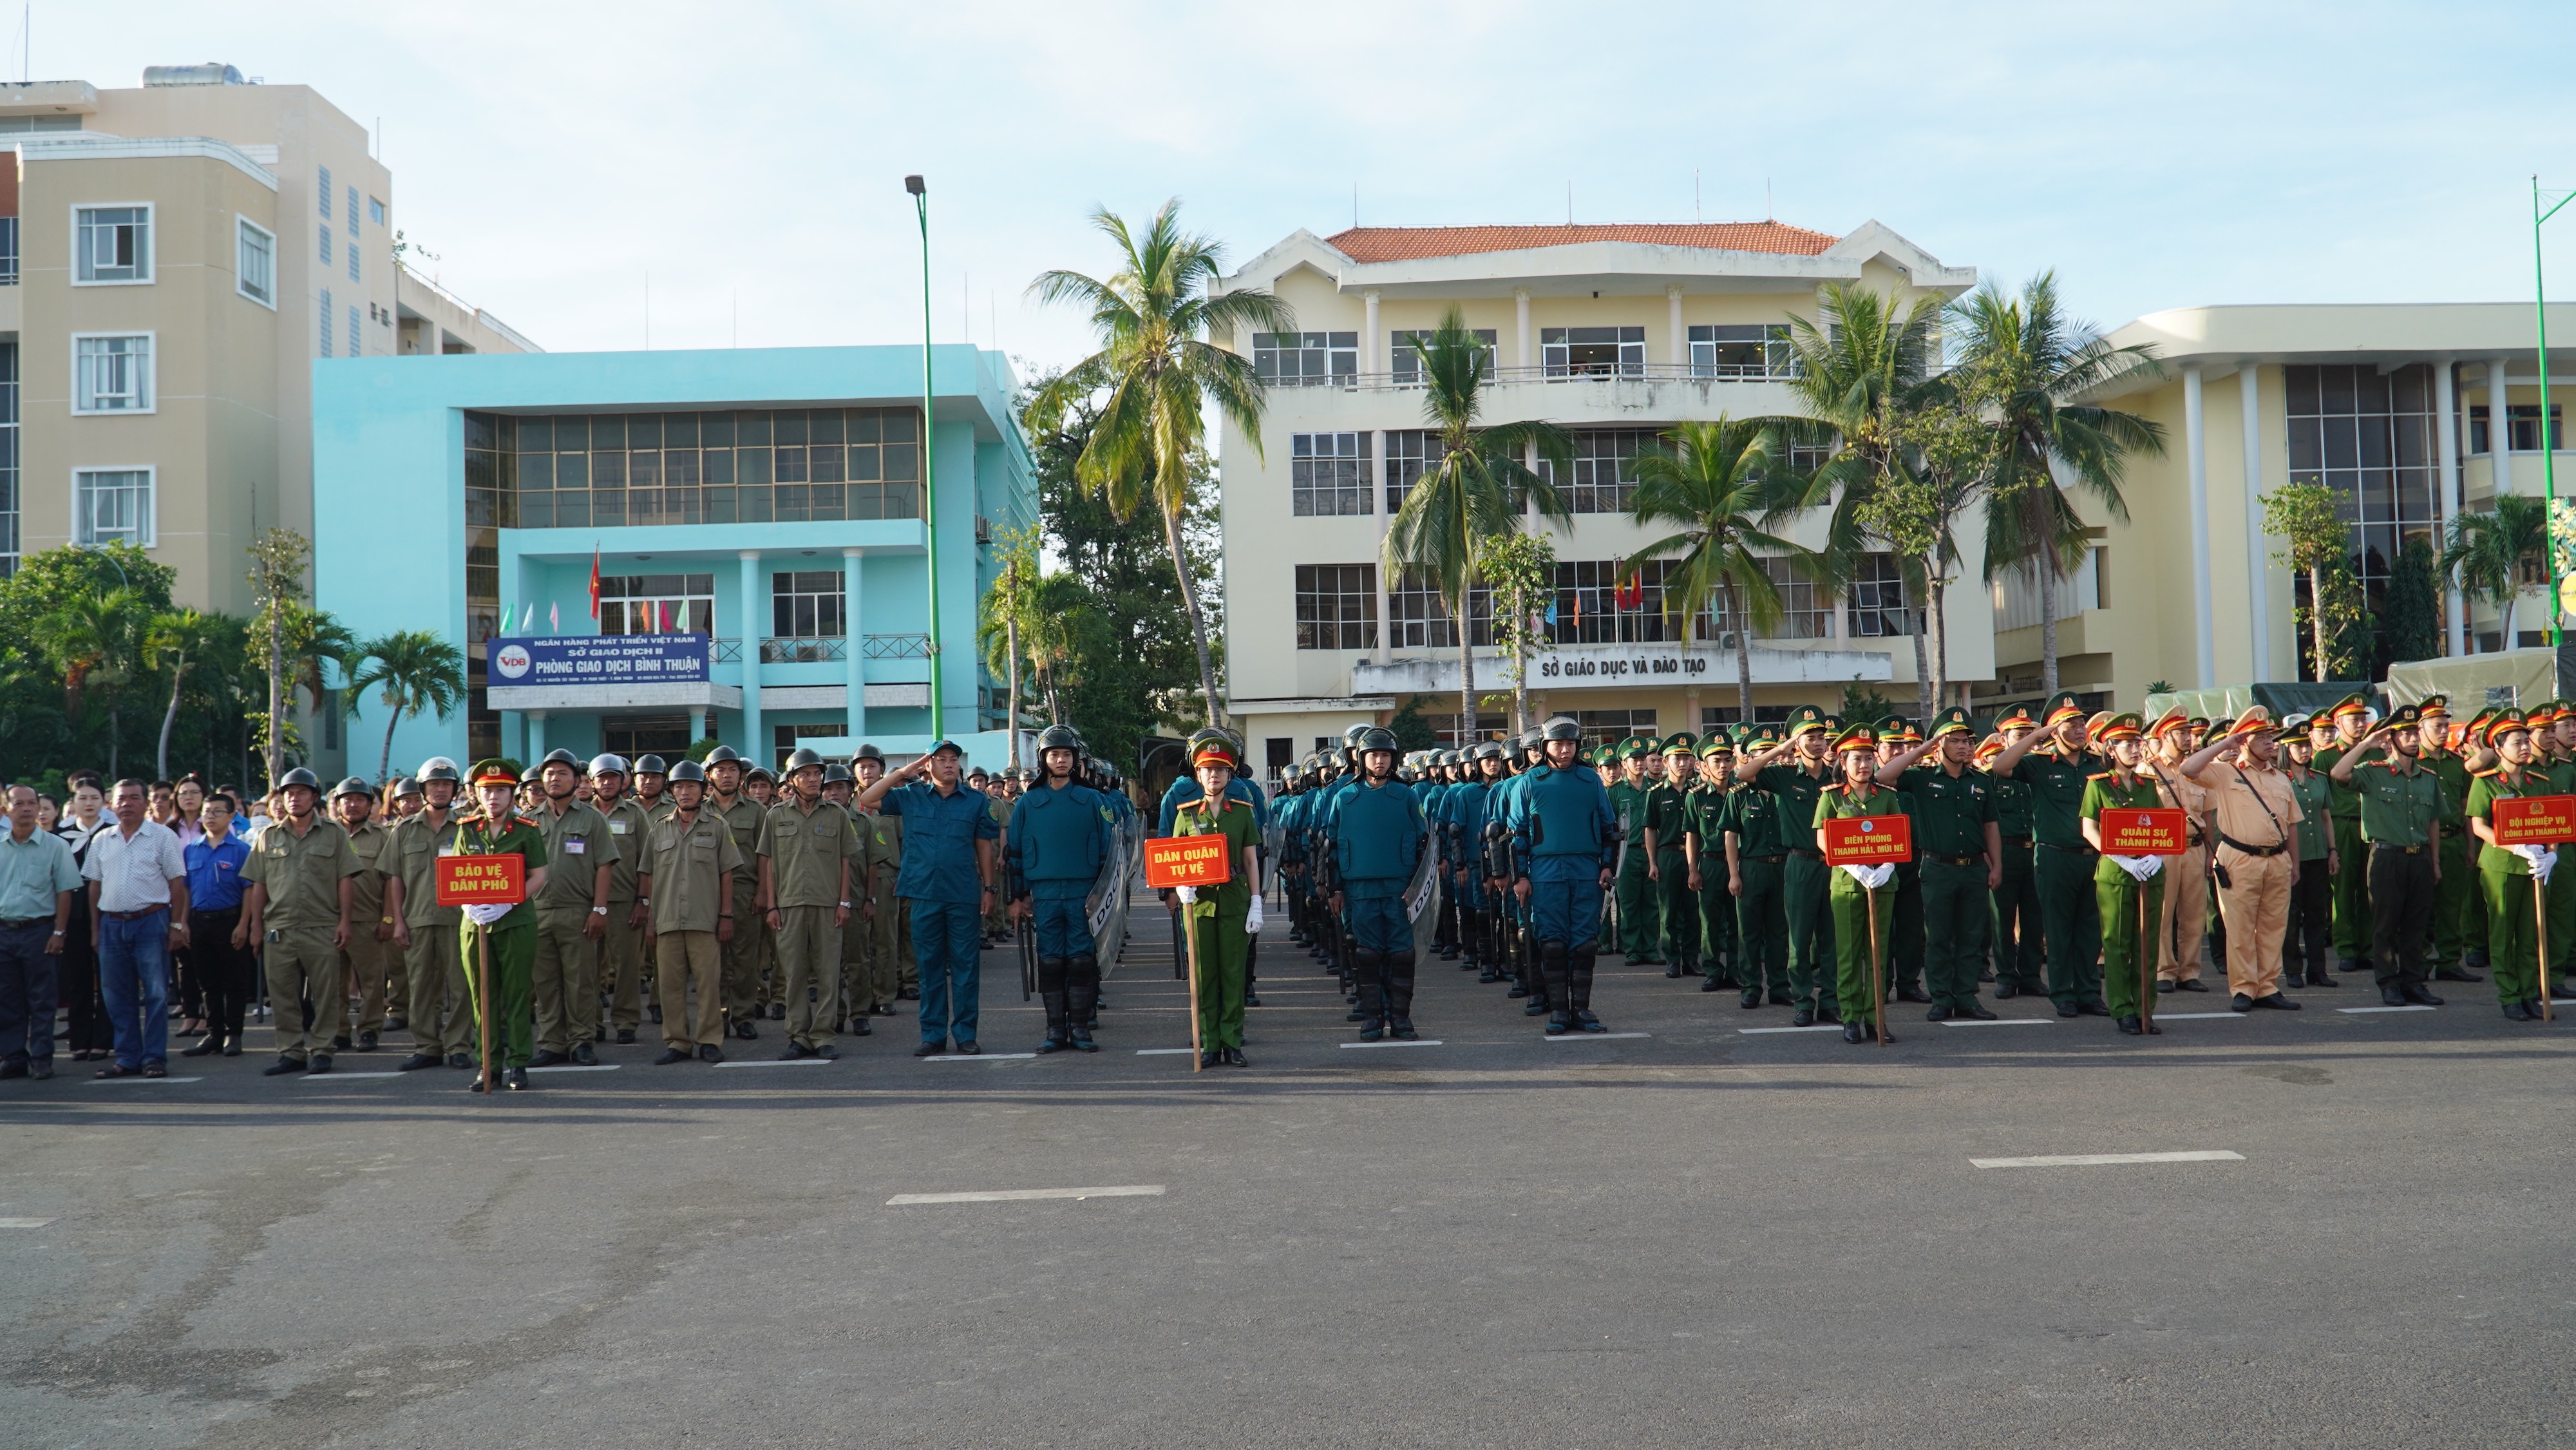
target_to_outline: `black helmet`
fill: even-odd
[[[656,754],[645,754],[635,758],[633,773],[639,776],[649,774],[668,775],[668,767],[663,758]]]
[[[582,772],[582,761],[569,749],[559,748],[549,752],[537,765],[540,772],[547,766],[562,764],[572,769],[578,777]]]
[[[853,779],[851,772],[847,767],[838,763],[829,763],[823,766],[822,783],[827,786],[836,783],[850,783]]]
[[[719,744],[704,757],[703,765],[710,768],[721,763],[739,763],[741,759],[740,755],[730,747]]]
[[[767,780],[774,784],[777,777],[765,767],[757,764],[751,764],[745,772],[744,779],[746,783],[756,779]]]
[[[1475,761],[1504,758],[1506,752],[1501,743],[1492,741],[1478,743],[1469,753]]]
[[[388,798],[398,800],[407,795],[423,795],[421,783],[411,777],[397,775],[389,785]]]
[[[704,784],[707,779],[703,767],[697,762],[684,759],[671,768],[668,773],[670,781],[674,783],[686,781]]]
[[[1526,750],[1534,750],[1542,748],[1548,736],[1542,728],[1534,727],[1523,733],[1519,741],[1520,747]]]
[[[372,799],[377,795],[372,786],[361,777],[353,775],[342,780],[330,793],[331,799],[335,801],[347,795],[364,795]]]
[[[529,766],[522,773],[520,777],[520,783],[524,785],[538,782],[542,776],[543,762],[539,764]]]
[[[461,785],[462,779],[459,768],[453,760],[439,755],[424,762],[418,773],[418,780],[423,783],[435,780],[444,780]]]
[[[1375,751],[1395,752],[1399,748],[1391,731],[1383,727],[1371,726],[1363,728],[1358,734],[1356,748],[1363,753]]]
[[[1560,717],[1546,723],[1539,733],[1544,741],[1581,741],[1582,731],[1579,723],[1571,719]]]
[[[1081,737],[1071,727],[1056,723],[1044,729],[1037,735],[1036,748],[1041,752],[1052,749],[1070,749],[1080,753],[1083,748]]]
[[[860,760],[876,760],[882,762],[885,756],[880,748],[871,743],[862,743],[856,749],[853,755],[853,762]]]
[[[613,753],[603,753],[593,758],[588,767],[588,773],[593,777],[611,773],[623,776],[629,774],[629,764],[625,758]]]
[[[810,748],[800,747],[791,753],[785,763],[785,770],[791,774],[796,771],[809,766],[819,766],[824,763],[819,753]]]
[[[287,771],[276,783],[278,789],[302,786],[319,792],[321,788],[318,780],[311,770],[301,767],[297,767]]]

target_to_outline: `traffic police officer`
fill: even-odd
[[[1599,777],[1578,764],[1582,728],[1574,721],[1560,717],[1543,726],[1545,763],[1529,773],[1510,805],[1516,898],[1529,908],[1531,928],[1550,1005],[1546,1034],[1606,1031],[1589,1006],[1601,918],[1602,896],[1612,882],[1620,826]]]
[[[756,836],[758,891],[768,930],[774,934],[785,1007],[785,1028],[789,1041],[779,1060],[838,1057],[842,932],[849,924],[854,902],[851,880],[853,862],[864,863],[864,852],[848,813],[822,798],[823,763],[817,751],[800,747],[787,758],[787,792],[765,812]]]
[[[339,954],[351,938],[356,876],[366,869],[349,846],[346,830],[316,813],[319,783],[311,772],[299,767],[283,774],[277,794],[284,814],[259,836],[241,873],[246,884],[243,914],[233,933],[237,950],[259,940],[265,943],[267,994],[280,1058],[263,1075],[331,1071],[332,1038],[346,1014],[345,972]]]
[[[535,930],[531,980],[537,1021],[536,1053],[528,1065],[543,1068],[567,1062],[593,1066],[598,1023],[600,950],[608,929],[618,843],[607,818],[575,797],[584,765],[570,750],[551,751],[540,764],[539,783],[544,796],[532,819],[544,836],[548,872],[546,891],[532,894]]]
[[[482,1020],[480,948],[489,941],[494,1031],[502,1041],[503,1084],[512,1091],[526,1091],[533,1056],[531,992],[532,970],[538,932],[534,902],[543,899],[549,875],[545,836],[539,825],[515,813],[516,782],[508,760],[489,758],[476,764],[471,776],[483,811],[465,822],[457,837],[458,856],[519,855],[523,861],[524,898],[517,904],[485,903],[465,906],[459,949],[478,1023]],[[479,1075],[468,1090],[480,1092],[486,1087]]]
[[[1929,736],[1881,765],[1876,779],[1907,797],[1907,814],[1914,816],[1924,919],[1926,984],[1932,1001],[1927,1020],[1942,1021],[1956,1016],[1992,1021],[1995,1015],[1979,1002],[1978,979],[1992,919],[1991,891],[2001,884],[2001,839],[1992,780],[1971,766],[1975,737],[1967,710],[1953,706],[1934,718]]]
[[[735,918],[733,903],[740,898],[730,878],[743,873],[748,864],[724,822],[705,808],[706,773],[699,763],[684,760],[669,770],[669,808],[651,825],[638,882],[639,897],[650,904],[664,1051],[655,1062],[665,1066],[698,1058],[711,1063],[723,1061],[722,945],[743,927]]]
[[[1070,728],[1057,723],[1040,732],[1036,741],[1040,766],[1039,779],[1017,802],[1007,840],[1013,876],[1013,911],[1034,929],[1039,991],[1048,1027],[1038,1052],[1096,1051],[1089,1024],[1101,980],[1096,945],[1086,915],[1088,897],[1111,862],[1114,814],[1105,796],[1079,782],[1082,759],[1080,736]]]

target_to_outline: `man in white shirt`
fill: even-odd
[[[84,864],[98,956],[101,993],[114,1030],[114,1060],[96,1073],[100,1078],[165,1075],[170,953],[187,943],[187,892],[184,856],[174,832],[145,818],[148,791],[141,780],[118,781],[110,800],[115,822],[94,836]]]

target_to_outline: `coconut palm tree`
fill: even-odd
[[[2026,283],[2018,297],[2008,297],[1991,282],[1949,307],[1952,328],[1959,341],[1959,385],[1977,397],[2003,438],[1987,496],[1987,579],[2024,564],[2032,566],[2041,609],[2042,691],[2057,691],[2056,583],[2079,563],[2090,544],[2073,495],[2081,491],[2115,523],[2128,519],[2119,484],[2131,454],[2163,455],[2164,427],[2129,412],[2075,401],[2109,387],[2163,376],[2151,345],[2115,346],[2092,326],[2064,314],[2052,271],[2043,271]]]
[[[159,614],[148,622],[142,641],[142,661],[148,669],[169,672],[170,688],[156,751],[156,778],[170,779],[169,748],[184,690],[191,670],[209,666],[229,642],[238,638],[241,628],[239,621],[189,608]]]
[[[441,720],[452,714],[466,699],[465,662],[462,651],[433,630],[408,630],[389,633],[356,644],[342,664],[356,664],[349,676],[347,698],[353,715],[357,701],[371,688],[389,713],[377,778],[380,786],[389,779],[391,740],[400,721],[432,709]]]
[[[1646,560],[1670,557],[1678,562],[1664,578],[1664,609],[1684,620],[1685,640],[1696,616],[1714,600],[1735,641],[1740,719],[1755,719],[1749,640],[1756,630],[1777,630],[1785,614],[1777,583],[1768,571],[1767,558],[1787,558],[1805,572],[1822,568],[1814,554],[1770,530],[1805,509],[1806,486],[1773,451],[1777,432],[1759,420],[1733,421],[1723,415],[1714,422],[1684,423],[1666,433],[1674,452],[1650,452],[1639,460],[1631,513],[1641,526],[1670,526],[1676,530],[1642,547],[1628,565],[1627,577],[1636,578]]]
[[[1039,390],[1026,409],[1032,432],[1049,432],[1078,401],[1101,396],[1092,432],[1074,472],[1083,486],[1105,497],[1123,518],[1148,502],[1157,508],[1193,635],[1207,720],[1218,724],[1215,675],[1205,620],[1183,539],[1182,518],[1190,502],[1193,455],[1200,450],[1210,402],[1258,448],[1266,397],[1251,358],[1220,345],[1247,330],[1286,331],[1294,328],[1293,310],[1266,290],[1212,291],[1223,276],[1223,249],[1215,240],[1182,231],[1176,198],[1165,203],[1138,237],[1123,219],[1103,209],[1093,212],[1092,223],[1117,245],[1119,269],[1104,281],[1064,269],[1041,273],[1028,290],[1043,303],[1072,303],[1087,308],[1100,348]]]
[[[1470,603],[1478,575],[1477,560],[1484,543],[1519,531],[1523,513],[1533,506],[1545,518],[1570,527],[1573,514],[1550,476],[1533,470],[1527,460],[1544,457],[1557,473],[1571,473],[1572,437],[1558,425],[1532,420],[1483,425],[1481,383],[1493,349],[1467,328],[1461,309],[1452,307],[1433,332],[1415,338],[1424,390],[1427,464],[1388,527],[1379,566],[1391,576],[1409,570],[1432,581],[1455,625],[1460,667],[1460,736],[1472,736],[1476,717]]]
[[[1008,706],[1006,727],[1010,735],[1009,756],[1015,765],[1019,762],[1018,739],[1020,728],[1022,654],[1019,641],[1023,624],[1032,618],[1040,572],[1040,530],[1034,525],[1025,530],[1006,531],[996,552],[999,568],[983,599],[978,639],[985,649],[987,668],[1006,676]]]
[[[141,661],[144,634],[153,614],[148,603],[132,589],[120,588],[73,596],[39,622],[43,650],[64,679],[66,713],[76,719],[84,715],[91,693],[105,693],[109,717],[108,777],[117,776],[121,727],[121,691]]]
[[[2539,576],[2547,538],[2545,502],[2528,495],[2506,495],[2495,499],[2492,511],[2463,512],[2452,521],[2450,537],[2440,561],[2444,572],[2456,571],[2464,601],[2484,600],[2501,611],[2502,642],[2510,649],[2516,638],[2516,608],[2526,578]]]

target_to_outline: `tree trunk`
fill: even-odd
[[[396,727],[403,712],[399,703],[388,705],[389,719],[380,760],[378,787],[380,791],[386,789],[390,778],[390,750]]]
[[[1528,694],[1526,679],[1528,655],[1529,600],[1516,591],[1513,597],[1515,609],[1512,626],[1514,683],[1512,731],[1515,741],[1530,729]]]
[[[2308,571],[2311,593],[2311,626],[2313,657],[2316,681],[2324,683],[2329,677],[2321,567],[2313,567]]]
[[[1931,676],[1926,622],[1920,618],[1910,622],[1918,693],[1918,728],[1928,728],[1934,705],[1934,683]]]
[[[184,678],[185,665],[181,664],[175,669],[171,696],[160,731],[156,760],[156,779],[170,779],[169,760],[169,747]]]
[[[2057,628],[2054,592],[2057,561],[2053,545],[2043,545],[2033,562],[2040,604],[2043,663],[2042,691],[2044,696],[2055,696],[2059,687]]]
[[[1468,628],[1465,597],[1472,597],[1472,583],[1470,579],[1468,587],[1462,589],[1462,598],[1452,611],[1457,623],[1461,673],[1459,749],[1474,738],[1476,720],[1471,633]]]
[[[267,783],[273,784],[280,772],[283,702],[283,668],[282,620],[279,603],[272,601],[268,643],[267,718],[267,733],[263,752]]]
[[[1926,615],[1926,626],[1930,647],[1934,706],[1936,710],[1947,706],[1946,621],[1943,613],[1946,595],[1946,581],[1926,569],[1929,582],[1930,606]],[[1930,716],[1927,712],[1925,729],[1929,728]]]
[[[1750,636],[1749,623],[1739,606],[1735,583],[1730,578],[1722,585],[1728,618],[1734,626],[1738,672],[1739,714],[1740,723],[1749,725],[1755,722],[1755,710],[1749,640]]]
[[[1018,749],[1020,698],[1020,654],[1017,643],[1018,632],[1015,614],[1006,619],[1006,645],[1008,662],[1007,709],[1006,727],[1010,762],[1015,768],[1021,764]]]
[[[1194,584],[1189,571],[1177,512],[1164,510],[1164,520],[1167,543],[1191,628],[1207,721],[1210,726],[1220,726],[1218,709],[1214,701],[1213,670],[1205,623]]]
[[[110,745],[107,777],[111,783],[119,778],[118,772],[120,737],[120,708],[112,698],[110,709]]]

